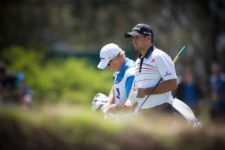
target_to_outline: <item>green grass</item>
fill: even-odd
[[[0,108],[0,149],[11,149],[16,147],[20,149],[114,149],[191,149],[199,149],[224,148],[225,144],[225,140],[224,136],[225,130],[224,126],[208,123],[201,129],[194,129],[183,120],[173,116],[167,116],[160,114],[150,114],[147,116],[140,116],[130,117],[114,120],[103,120],[103,114],[99,112],[91,112],[90,108],[86,107],[62,103],[56,104],[44,104],[29,110],[25,110],[11,107]]]

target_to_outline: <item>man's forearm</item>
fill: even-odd
[[[160,94],[175,90],[176,90],[177,86],[177,80],[175,79],[170,80],[164,81],[157,86],[156,87],[144,88],[138,88],[138,93],[137,97],[139,97],[140,98],[145,96],[148,95]]]
[[[175,79],[173,79],[171,80],[164,81],[160,84],[154,89],[154,87],[150,88],[150,89],[147,93],[147,95],[152,94],[150,93],[155,94],[160,94],[175,90],[177,89],[177,80]]]
[[[114,92],[113,87],[112,87],[110,91],[107,103],[109,105],[116,103],[115,102]]]

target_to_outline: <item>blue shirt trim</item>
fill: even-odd
[[[128,99],[129,94],[133,84],[134,78],[134,76],[129,76],[131,77],[128,77],[125,84],[126,96]]]
[[[120,71],[115,74],[118,74],[114,77],[116,77],[114,81],[115,84],[119,83],[123,78],[126,71],[128,69],[134,64],[132,63],[133,61],[127,58],[126,59]]]

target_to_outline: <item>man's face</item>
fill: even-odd
[[[115,71],[119,71],[121,67],[120,62],[120,55],[118,55],[115,57],[109,62],[108,67],[110,70]]]
[[[142,51],[142,49],[144,49],[146,45],[147,39],[146,37],[142,36],[136,36],[132,37],[132,43],[134,47],[135,50]]]

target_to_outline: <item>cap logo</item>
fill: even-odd
[[[153,34],[149,31],[148,30],[148,29],[142,27],[140,28],[135,27],[131,30],[138,32],[140,34],[146,36],[151,35]]]
[[[104,60],[105,59],[109,59],[110,60],[117,56],[119,54],[114,54],[113,56],[105,57],[106,58],[101,57],[99,58]]]
[[[140,28],[138,28],[134,27],[133,30],[140,30]]]

